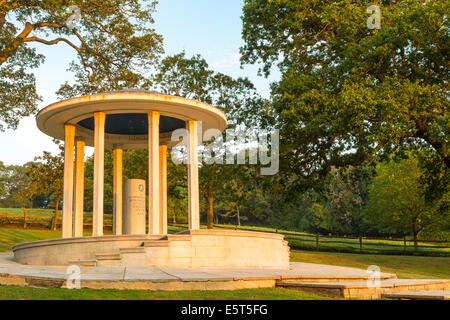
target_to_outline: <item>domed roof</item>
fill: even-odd
[[[174,130],[185,127],[185,121],[191,120],[202,121],[202,132],[215,128],[223,132],[227,124],[227,119],[224,113],[216,107],[197,101],[146,90],[127,89],[118,91],[97,94],[68,99],[50,105],[41,110],[36,117],[38,126],[41,131],[54,138],[64,140],[64,125],[71,124],[76,126],[76,136],[84,140],[88,146],[94,146],[94,121],[93,116],[95,112],[106,112],[105,129],[105,147],[111,147],[115,144],[121,144],[125,148],[137,149],[142,148],[147,148],[148,122],[147,113],[151,111],[157,111],[161,113],[160,124],[160,139],[162,144],[174,145],[179,141],[171,141],[171,134]]]

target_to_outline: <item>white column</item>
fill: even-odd
[[[83,237],[83,226],[84,192],[84,156],[85,142],[77,139],[76,143],[75,162],[75,188],[74,211],[74,222],[73,231],[74,237]]]
[[[159,188],[160,202],[160,234],[167,234],[167,146],[162,144],[159,148],[159,165],[160,169],[159,174],[159,182],[160,190]]]
[[[188,131],[188,143],[187,148],[188,156],[187,161],[188,159],[187,169],[188,167],[188,214],[189,230],[196,230],[200,229],[199,202],[199,189],[198,166],[198,122],[191,120],[186,122],[186,126]]]
[[[122,201],[123,193],[123,177],[122,173],[123,163],[123,151],[121,146],[114,146],[113,155],[114,168],[113,195],[113,235],[122,235],[122,210],[123,210],[122,206],[123,200]]]
[[[159,112],[151,111],[148,114],[148,131],[149,175],[149,234],[160,234],[160,215],[159,213],[160,209],[159,204],[160,200],[159,195],[159,126],[160,116]]]
[[[104,139],[105,117],[105,112],[94,112],[95,130],[94,153],[94,183],[93,206],[93,229],[92,236],[103,236],[103,209],[104,187]]]
[[[65,125],[65,142],[64,165],[63,199],[63,207],[62,230],[62,238],[68,238],[72,237],[73,202],[74,186],[74,150],[75,130],[75,126],[71,125]]]

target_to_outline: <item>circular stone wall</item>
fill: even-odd
[[[17,245],[13,248],[15,259],[18,263],[34,265],[66,265],[73,264],[97,266],[151,266],[181,268],[198,268],[202,267],[217,268],[256,268],[289,269],[289,248],[282,235],[268,233],[241,231],[213,230],[191,230],[178,234],[163,236],[142,235],[90,237],[47,240],[25,243]]]

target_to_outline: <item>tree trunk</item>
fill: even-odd
[[[55,207],[55,212],[54,217],[52,223],[51,229],[56,232],[57,226],[58,211],[60,199],[60,195],[57,195]]]
[[[214,227],[214,207],[213,205],[214,201],[214,197],[213,190],[214,192],[215,175],[215,171],[216,165],[214,162],[213,167],[213,169],[209,177],[209,180],[206,199],[208,203],[207,214],[207,228],[209,229],[213,229]]]
[[[239,226],[241,226],[240,219],[240,212],[238,207],[237,212],[238,227]]]
[[[445,144],[430,137],[428,125],[420,119],[415,119],[416,126],[417,132],[416,131],[416,136],[423,139],[432,146],[441,158],[445,164],[447,168],[450,168],[450,157],[445,151]]]
[[[412,228],[413,230],[414,249],[416,252],[418,248],[418,232],[416,220],[415,222],[414,220]]]
[[[175,227],[176,223],[176,219],[175,208],[173,208],[173,224]]]
[[[207,200],[208,201],[207,218],[207,228],[209,229],[213,229],[214,225],[214,216],[213,203],[214,197],[211,191],[210,193]]]

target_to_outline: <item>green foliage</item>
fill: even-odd
[[[156,1],[120,0],[106,1],[84,0],[57,0],[35,1],[20,0],[10,1],[1,0],[0,5],[0,96],[0,130],[4,130],[5,126],[15,129],[20,119],[35,112],[40,98],[36,90],[36,80],[30,70],[38,67],[46,58],[29,45],[35,43],[51,46],[63,43],[71,47],[77,55],[78,59],[72,63],[71,70],[75,72],[78,82],[72,87],[66,83],[59,96],[70,96],[94,92],[103,88],[118,88],[128,84],[135,84],[145,82],[143,74],[148,71],[162,52],[162,37],[151,28]],[[76,17],[76,11],[66,11],[70,6],[75,6],[79,9],[80,17],[79,21],[75,21],[74,28],[69,23],[72,17]]]
[[[157,65],[157,73],[151,78],[157,90],[167,94],[189,98],[210,104],[224,111],[228,118],[229,127],[243,124],[247,126],[262,124],[264,117],[260,117],[257,110],[266,103],[259,95],[251,82],[246,78],[233,78],[210,69],[206,61],[199,54],[188,59],[183,51],[182,53],[166,57]],[[235,166],[215,165],[208,164],[203,160],[200,170],[200,189],[204,202],[201,207],[206,209],[209,228],[213,226],[214,203],[220,190],[228,183],[236,183],[235,179],[239,179],[242,171],[236,171],[240,168]],[[238,197],[241,192],[234,188],[229,195]],[[184,179],[186,172],[179,170],[178,179]],[[236,207],[234,207],[232,215],[237,215]],[[231,214],[228,206],[226,215]],[[203,144],[208,145],[208,141]]]
[[[27,172],[32,164],[28,163],[23,166],[14,165],[8,166],[4,165],[4,163],[0,161],[0,207],[5,207],[20,208],[27,207],[31,206],[31,202],[28,198],[23,195],[27,187],[29,180]]]
[[[55,155],[51,154],[50,152],[44,151],[42,156],[35,157],[35,162],[31,163],[27,169],[26,173],[29,181],[26,188],[22,193],[23,197],[33,200],[41,196],[46,198],[45,207],[49,205],[50,201],[55,200],[55,206],[59,206],[59,200],[61,199],[63,190],[64,164],[64,149],[62,145],[55,140],[60,150],[59,154]]]
[[[368,166],[361,166],[356,168],[350,167],[339,170],[332,169],[327,186],[323,195],[325,199],[325,207],[326,213],[330,216],[329,221],[329,231],[334,234],[355,235],[361,235],[364,229],[361,213],[362,208],[367,204],[368,198],[368,187],[375,173],[372,167]]]
[[[418,165],[418,161],[416,157],[411,156],[398,161],[392,160],[381,163],[377,166],[377,174],[370,188],[368,204],[364,211],[364,217],[380,231],[384,231],[387,233],[412,234],[415,240],[418,235],[426,226],[430,227],[439,223],[441,228],[443,219],[449,219],[447,212],[442,215],[433,207],[427,206],[423,189],[420,181],[423,174]]]
[[[431,148],[448,169],[450,165],[450,157],[448,145],[449,124],[448,101],[449,22],[448,17],[448,2],[444,0],[426,1],[407,0],[403,1],[377,1],[382,13],[381,30],[369,30],[365,24],[369,15],[365,11],[372,1],[345,1],[245,0],[243,11],[243,36],[245,43],[241,50],[243,63],[263,63],[262,70],[267,76],[275,63],[283,75],[272,87],[273,103],[273,113],[277,115],[276,124],[280,129],[282,159],[280,169],[284,177],[284,185],[293,193],[313,187],[320,188],[324,178],[334,167],[357,166],[366,161],[371,161],[405,147],[424,145]]]
[[[211,70],[205,59],[198,54],[188,59],[184,52],[164,58],[158,65],[156,74],[152,77],[152,81],[156,89],[166,94],[179,96],[204,102],[219,108],[226,113],[229,121],[229,125],[233,126],[242,123],[248,126],[262,123],[263,119],[259,114],[260,108],[265,105],[266,101],[259,95],[254,86],[248,78],[239,78],[235,79],[224,74]]]

